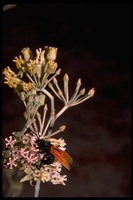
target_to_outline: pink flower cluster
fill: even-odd
[[[62,167],[61,163],[56,160],[51,164],[42,164],[39,170],[37,166],[41,165],[39,164],[44,157],[44,153],[40,152],[40,150],[37,145],[36,141],[38,138],[38,136],[34,134],[32,132],[30,133],[26,133],[20,137],[16,137],[16,136],[17,135],[13,134],[4,140],[5,145],[5,149],[3,152],[3,164],[5,168],[13,169],[15,167],[27,174],[19,182],[30,181],[31,186],[33,181],[39,181],[46,182],[51,181],[52,184],[60,184],[65,185],[65,181],[67,180],[66,175],[60,175]],[[64,140],[62,138],[58,139],[52,138],[47,139],[47,141],[49,141],[54,145],[59,147],[60,149],[65,150],[65,146],[66,144]]]
[[[20,139],[18,140],[13,136],[9,136],[9,138],[5,138],[5,143],[6,151],[4,152],[9,151],[10,153],[8,158],[8,156],[4,158],[4,167],[11,169],[14,167],[18,167],[19,169],[29,167],[32,165],[33,165],[38,162],[41,158],[41,153],[40,155],[39,150],[36,143],[34,142],[37,140],[37,136],[34,136],[28,133],[26,133],[26,134],[22,136],[21,141]]]

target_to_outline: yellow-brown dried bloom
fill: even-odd
[[[17,75],[11,70],[9,66],[5,68],[3,72],[4,76],[5,75],[4,79],[7,81],[4,81],[4,83],[9,85],[9,87],[14,88],[16,88],[18,85],[19,84],[22,82],[18,77],[17,79]]]
[[[12,71],[8,65],[5,69],[4,68],[3,74],[6,74],[4,75],[8,77],[9,76],[16,77],[16,76],[15,72]]]
[[[30,82],[28,83],[24,82],[22,85],[24,91],[27,92],[33,88],[34,88],[34,84]]]
[[[47,67],[46,72],[50,74],[54,74],[57,68],[57,63],[53,62],[55,61],[49,60],[47,64],[48,64]]]
[[[33,71],[36,67],[35,62],[37,61],[33,60],[30,60],[28,64],[27,62],[27,70],[32,76],[34,74]]]
[[[14,61],[16,63],[16,67],[24,72],[26,71],[26,61],[22,59],[22,57],[20,54],[18,59],[18,57],[15,57],[15,59],[13,59],[13,63]]]

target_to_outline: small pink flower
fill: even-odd
[[[29,147],[29,151],[31,152],[38,153],[39,151],[39,149],[38,149],[33,145]]]
[[[25,158],[29,152],[26,148],[21,148],[20,151],[20,155]]]
[[[37,158],[34,154],[30,154],[30,153],[25,156],[27,157],[25,157],[27,162],[31,164],[32,164],[36,163],[37,159]]]
[[[8,147],[9,146],[10,147],[14,147],[14,145],[16,141],[17,140],[12,138],[14,137],[10,136],[9,135],[9,139],[7,138],[5,138],[5,146]]]
[[[17,160],[14,158],[12,159],[10,156],[9,161],[8,163],[7,161],[7,167],[9,164],[9,168],[12,169],[14,165],[16,168],[17,164],[13,161]]]
[[[30,143],[31,145],[35,145],[37,148],[37,144],[34,142],[37,140],[37,136],[32,136],[30,139]]]

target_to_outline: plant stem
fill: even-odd
[[[34,197],[38,197],[39,195],[40,187],[40,183],[42,182],[38,181],[37,181],[35,186],[35,190]]]

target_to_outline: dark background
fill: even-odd
[[[45,3],[43,4],[18,4],[17,6],[2,13],[2,69],[9,65],[15,71],[15,64],[11,61],[16,56],[20,55],[20,51],[25,47],[30,47],[35,56],[36,49],[46,46],[54,46],[58,48],[57,60],[58,68],[62,68],[59,80],[61,85],[63,82],[63,77],[66,72],[69,76],[69,82],[70,92],[73,92],[77,80],[81,77],[82,83],[82,88],[86,88],[87,93],[93,86],[96,91],[94,97],[81,104],[66,111],[58,120],[57,125],[66,124],[66,128],[65,133],[60,133],[56,138],[63,137],[67,143],[67,150],[74,159],[70,172],[64,169],[62,174],[67,174],[68,180],[65,186],[48,183],[41,184],[40,197],[131,197],[131,98],[131,3],[93,3],[95,4],[87,3]],[[25,122],[23,115],[23,104],[10,88],[2,82],[3,110],[3,138],[11,134],[11,132],[21,130]],[[34,193],[34,187],[29,186],[29,182],[24,182],[22,192],[18,195],[21,197],[33,197]],[[3,196],[6,196],[9,188],[9,182],[3,174]],[[60,106],[60,102],[57,102],[57,111]]]

